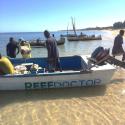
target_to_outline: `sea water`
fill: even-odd
[[[83,34],[92,35],[94,34],[96,36],[100,35],[102,36],[102,40],[86,41],[75,41],[71,42],[67,41],[67,38],[64,45],[60,45],[58,46],[59,50],[60,56],[77,55],[86,55],[91,54],[94,50],[96,48],[99,46],[103,46],[105,48],[109,48],[111,49],[113,45],[113,39],[114,39],[111,33],[103,30],[96,31],[98,30],[93,30],[89,31],[89,30],[87,31],[77,31],[77,34],[80,34],[82,32]],[[12,37],[14,37],[17,42],[19,38],[22,38],[26,40],[34,40],[38,39],[45,40],[45,38],[43,34],[43,32],[17,32],[19,33],[13,32],[15,33],[0,33],[0,53],[2,53],[2,55],[6,55],[6,46],[9,41],[9,38]],[[47,53],[46,48],[42,47],[44,48],[32,48],[32,57],[46,57],[47,55]],[[56,39],[60,39],[60,35],[62,34],[66,34],[68,32],[64,31],[59,31],[57,32],[51,32],[51,34],[54,34]],[[20,53],[19,55],[18,53],[17,58],[21,57]],[[70,31],[69,34],[74,33]]]

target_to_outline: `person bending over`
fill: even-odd
[[[44,33],[44,35],[46,39],[46,46],[48,53],[48,70],[51,72],[55,72],[53,71],[59,70],[61,73],[62,70],[60,64],[59,53],[56,40],[54,37],[50,36],[50,35],[49,31],[45,30]]]

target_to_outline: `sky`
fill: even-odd
[[[91,27],[101,27],[112,26],[114,22],[118,22],[119,21],[123,22],[125,19],[125,0],[0,0],[0,32],[38,32],[43,31],[46,29],[50,31],[66,30],[68,25],[69,29],[73,28],[72,27],[71,22],[71,16],[75,19],[76,29],[79,29]]]

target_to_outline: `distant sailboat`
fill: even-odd
[[[67,34],[65,35],[61,35],[61,37],[67,37],[67,40],[70,41],[85,41],[98,40],[102,40],[102,39],[101,35],[97,36],[93,35],[90,36],[82,33],[82,31],[80,35],[77,35],[75,23],[75,18],[74,20],[72,16],[71,18],[72,26],[74,33],[73,34],[69,34],[68,31],[68,25],[67,28]]]
[[[69,24],[67,26],[67,34],[66,35],[62,35],[62,34],[59,36],[64,37],[72,37],[77,36],[76,31],[75,24],[75,20],[74,22],[73,17],[71,17],[72,25],[74,33],[75,34],[69,34],[69,28],[68,30]]]
[[[68,29],[69,23],[67,26],[67,37],[68,35]]]
[[[101,35],[97,36],[97,37],[94,35],[89,36],[85,34],[82,33],[82,31],[80,35],[77,35],[76,30],[75,23],[75,19],[72,18],[74,17],[71,17],[73,30],[74,32],[74,34],[70,35],[72,34],[68,35],[67,36],[67,40],[70,41],[86,41],[90,40],[88,41],[93,40],[102,40]]]
[[[76,31],[75,24],[75,20],[73,20],[73,17],[71,17],[72,23],[74,34],[76,36],[77,36]]]

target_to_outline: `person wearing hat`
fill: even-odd
[[[16,56],[19,52],[19,48],[18,44],[14,39],[13,37],[10,37],[9,42],[6,47],[6,52],[8,57],[12,58],[16,58]]]

